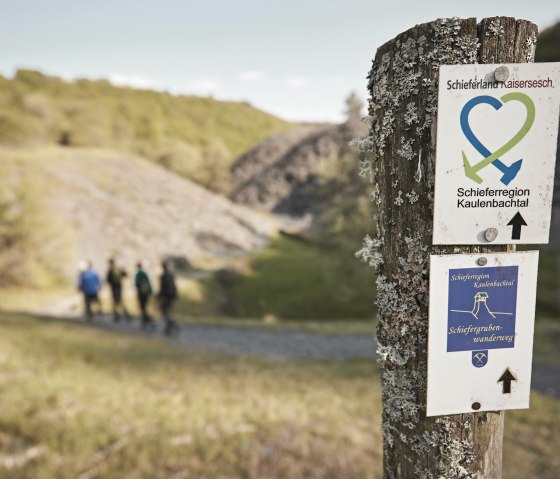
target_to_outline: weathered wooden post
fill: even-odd
[[[376,191],[378,238],[367,240],[361,255],[378,270],[377,295],[379,318],[377,334],[381,368],[384,447],[384,478],[501,478],[504,412],[490,412],[426,418],[429,254],[514,251],[515,246],[432,246],[432,235],[438,81],[438,66],[471,63],[518,63],[533,62],[538,27],[528,21],[506,17],[486,18],[478,25],[476,19],[442,19],[417,26],[401,34],[378,49],[369,78],[371,134],[361,145],[372,157],[370,166]]]

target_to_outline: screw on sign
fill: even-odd
[[[494,73],[495,80],[499,82],[505,82],[509,77],[509,71],[508,67],[504,65],[504,66],[497,67]]]
[[[492,242],[496,239],[498,234],[498,230],[495,228],[487,228],[484,233],[484,234],[486,241],[491,242]]]

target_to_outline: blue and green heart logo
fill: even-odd
[[[465,175],[480,185],[484,180],[479,176],[478,172],[491,164],[504,174],[500,180],[503,184],[508,185],[516,176],[522,165],[523,159],[520,159],[507,166],[500,158],[516,146],[527,134],[533,125],[535,117],[535,105],[528,95],[518,92],[512,92],[503,96],[499,99],[488,95],[483,95],[473,98],[466,103],[461,111],[460,118],[461,127],[464,134],[473,147],[482,155],[483,159],[473,164],[468,160],[464,151],[462,151],[463,164],[465,171]],[[468,116],[471,110],[476,106],[482,104],[487,104],[498,110],[505,104],[511,101],[519,101],[525,106],[527,114],[524,123],[518,132],[509,140],[494,152],[487,149],[474,134],[469,124]]]

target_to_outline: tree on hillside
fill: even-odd
[[[351,94],[347,98],[345,102],[346,106],[345,112],[347,120],[347,122],[356,122],[361,120],[362,116],[362,110],[364,106],[364,102],[362,100],[355,92],[351,92]]]

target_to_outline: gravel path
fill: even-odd
[[[238,327],[183,324],[180,333],[167,341],[193,351],[207,350],[234,355],[248,355],[278,359],[300,358],[340,360],[355,358],[375,358],[376,344],[372,336],[361,334],[323,334],[287,329],[267,330],[242,326]],[[555,398],[560,399],[560,369],[543,364],[533,363],[532,386],[534,390]],[[160,331],[144,332],[139,330],[137,321],[115,323],[108,318],[95,320],[92,325],[110,330],[133,333],[147,337],[161,337]]]
[[[354,358],[374,358],[376,347],[374,337],[364,334],[322,334],[290,329],[278,329],[270,330],[241,326],[221,326],[190,324],[182,324],[179,334],[167,339],[170,343],[184,347],[190,350],[207,350],[234,355],[245,355],[279,359],[299,358],[340,360]],[[161,324],[156,331],[146,332],[139,329],[137,320],[114,322],[107,316],[102,319],[96,319],[91,325],[105,329],[136,334],[148,337],[162,338]]]

